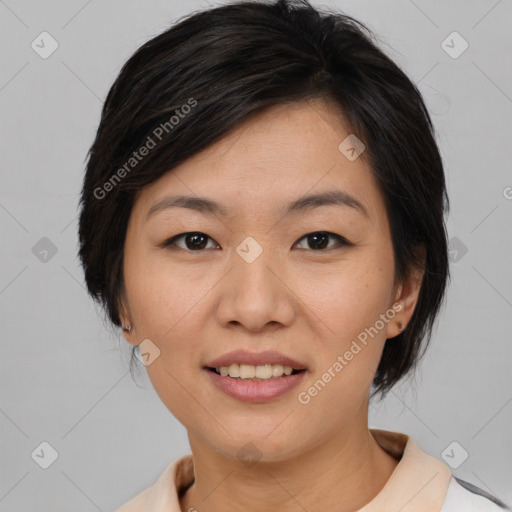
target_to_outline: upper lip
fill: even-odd
[[[296,370],[306,369],[305,365],[276,351],[251,352],[244,350],[237,350],[225,354],[216,359],[209,362],[204,367],[215,368],[219,368],[222,366],[229,366],[234,363],[241,364],[253,365],[255,366],[269,364],[280,364],[284,366],[288,366]]]

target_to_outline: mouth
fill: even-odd
[[[269,364],[256,366],[233,363],[229,366],[213,367],[208,366],[203,368],[211,383],[222,392],[230,397],[242,402],[257,403],[266,403],[286,396],[303,381],[307,373],[307,368],[295,369],[288,366]]]
[[[271,350],[259,352],[253,352],[245,350],[235,350],[208,362],[203,366],[203,370],[209,378],[211,383],[221,391],[231,397],[243,402],[260,403],[272,401],[284,397],[302,382],[309,370],[306,365],[279,352]]]

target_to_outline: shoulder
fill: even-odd
[[[172,484],[177,460],[167,466],[155,482],[150,486],[141,491],[134,496],[127,502],[115,510],[115,512],[140,512],[144,510],[154,510],[154,501],[169,501],[169,495],[172,495]]]
[[[176,460],[168,465],[153,484],[140,492],[120,507],[115,510],[115,512],[139,512],[143,511],[162,512],[171,512],[180,511],[179,498],[180,491],[190,485],[194,477],[193,460],[191,455],[185,455]]]
[[[131,512],[139,510],[143,510],[147,504],[148,498],[153,488],[149,487],[135,496],[127,502],[115,510],[115,512]]]
[[[511,510],[507,505],[491,494],[473,484],[452,476],[449,483],[445,499],[440,512],[506,512]]]
[[[128,501],[115,510],[115,512],[141,512],[149,510],[148,506],[151,501],[151,498],[154,496],[157,485],[155,482],[154,484],[140,492],[134,496]]]

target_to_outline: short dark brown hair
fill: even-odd
[[[428,345],[449,278],[447,239],[444,215],[449,208],[443,166],[430,117],[418,89],[397,65],[378,48],[373,35],[362,23],[342,13],[318,11],[306,1],[279,0],[271,3],[260,1],[240,1],[189,15],[141,46],[124,65],[107,95],[95,139],[90,149],[80,202],[79,253],[89,294],[103,306],[112,324],[120,326],[120,309],[123,293],[123,250],[128,222],[136,193],[190,157],[221,139],[252,115],[274,105],[322,97],[336,107],[351,130],[366,146],[365,156],[384,198],[390,223],[395,261],[395,282],[403,281],[414,266],[423,268],[424,275],[415,311],[404,332],[386,344],[372,386],[374,395],[380,391],[382,398],[392,386],[415,367]],[[143,158],[135,158],[134,152],[143,147],[148,147]],[[424,266],[416,251],[419,246],[425,249]]]

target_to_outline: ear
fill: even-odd
[[[387,338],[393,338],[405,330],[415,310],[419,295],[423,279],[426,254],[425,246],[421,245],[413,249],[417,256],[417,260],[421,266],[413,265],[406,280],[398,285],[395,289],[393,308],[397,312],[393,320],[387,324]],[[400,322],[404,328],[399,328]]]
[[[121,327],[123,336],[127,342],[133,345],[137,345],[137,339],[130,312],[126,299],[123,294],[119,301],[118,308],[119,312],[119,316],[121,323]],[[122,326],[131,326],[132,328],[130,331],[124,330]]]

